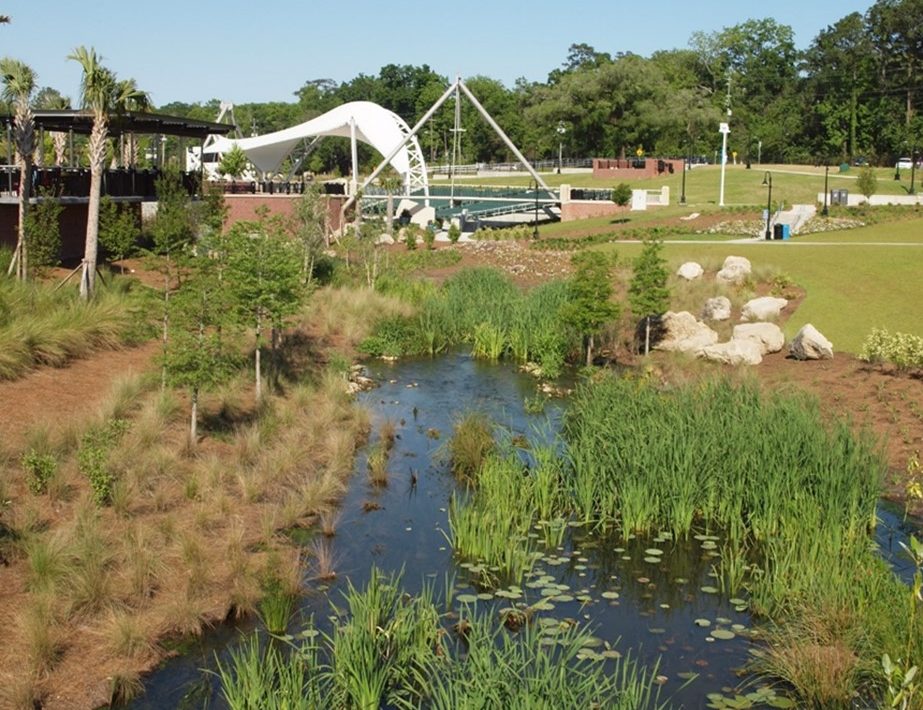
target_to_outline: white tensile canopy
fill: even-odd
[[[242,139],[220,138],[205,148],[205,152],[224,154],[235,145],[239,146],[258,169],[265,172],[275,172],[284,160],[302,141],[330,136],[351,138],[353,170],[353,187],[357,180],[356,141],[361,141],[371,146],[384,156],[388,155],[399,145],[406,143],[391,159],[390,163],[401,176],[406,191],[421,189],[428,193],[426,170],[421,148],[415,136],[410,136],[410,128],[400,116],[372,102],[360,101],[343,104],[318,117],[293,127],[265,135]]]

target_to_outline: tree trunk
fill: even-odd
[[[52,132],[52,139],[54,148],[55,164],[58,168],[64,166],[66,159],[67,133],[62,132]]]
[[[33,116],[27,99],[17,101],[15,120],[14,141],[18,153],[17,160],[20,167],[20,184],[18,210],[17,242],[9,272],[11,274],[15,264],[17,278],[24,282],[28,275],[28,264],[26,242],[26,217],[28,210],[31,193],[32,165],[32,157],[35,146],[35,138]]]
[[[255,366],[255,397],[258,402],[260,401],[262,396],[261,377],[261,350],[260,345],[261,323],[261,318],[258,313],[256,321],[256,331]]]
[[[594,338],[593,334],[589,334],[586,339],[586,366],[588,367],[592,366],[593,362]]]
[[[21,281],[26,281],[28,277],[28,259],[26,235],[26,221],[31,193],[31,178],[32,168],[31,161],[24,153],[21,157],[20,182],[20,194],[18,208],[17,244],[15,253],[17,278]]]
[[[650,316],[645,317],[645,356],[649,355],[650,345]]]
[[[166,359],[168,347],[169,305],[169,271],[164,271],[164,291],[163,306],[162,329],[162,352],[164,360],[162,367],[162,376],[161,391],[165,393],[167,381],[167,372]]]
[[[85,249],[80,286],[80,295],[83,300],[87,300],[94,294],[98,252],[99,213],[100,209],[102,174],[108,128],[107,116],[98,113],[94,118],[93,128],[90,136],[88,148],[90,162],[91,178],[88,211]]]
[[[386,213],[387,233],[393,237],[394,205],[393,194],[389,191],[387,196]]]
[[[196,448],[197,444],[197,418],[198,400],[199,392],[198,387],[193,387],[191,395],[190,433],[189,445],[190,443],[190,448]]]

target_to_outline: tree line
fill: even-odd
[[[866,13],[850,13],[821,30],[805,50],[796,49],[792,28],[773,19],[754,19],[710,33],[694,32],[687,48],[660,50],[646,57],[631,53],[606,53],[586,44],[572,44],[564,62],[541,83],[518,79],[511,88],[488,76],[469,77],[465,82],[525,154],[532,159],[557,157],[560,140],[566,157],[625,157],[641,149],[645,155],[678,156],[702,155],[712,159],[719,146],[718,123],[729,119],[732,131],[728,146],[742,160],[784,162],[837,162],[863,159],[886,164],[923,147],[923,2],[919,0],[877,0]],[[237,122],[245,135],[278,130],[309,119],[343,103],[356,100],[375,101],[413,125],[444,91],[450,80],[426,66],[388,64],[375,75],[362,74],[340,84],[328,79],[310,79],[295,92],[295,101],[236,105]],[[468,103],[462,101],[460,163],[509,161],[514,158]],[[439,164],[451,161],[455,103],[449,100],[418,136],[428,162]],[[346,141],[322,141],[304,167],[315,172],[347,171],[350,162]],[[220,104],[216,99],[199,104],[173,103],[160,107],[166,112],[213,120]],[[370,163],[377,157],[366,148],[362,159]]]

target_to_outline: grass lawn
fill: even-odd
[[[872,327],[885,327],[891,330],[921,334],[923,327],[918,304],[923,302],[923,280],[919,277],[923,260],[923,219],[907,223],[879,225],[849,232],[850,240],[868,242],[893,240],[898,233],[922,246],[894,246],[867,244],[827,244],[823,242],[844,241],[845,233],[817,235],[809,242],[800,238],[793,243],[759,242],[744,244],[666,244],[664,252],[674,272],[682,262],[692,260],[717,268],[728,254],[740,255],[749,258],[755,270],[773,269],[787,276],[806,290],[808,296],[785,326],[786,336],[791,338],[801,326],[810,322],[829,338],[837,350],[856,353]],[[641,244],[612,244],[599,248],[614,249],[624,258],[633,258],[640,253]]]
[[[795,203],[814,203],[824,188],[824,171],[822,167],[785,165],[765,165],[748,170],[742,165],[729,165],[726,174],[725,201],[726,205],[766,205],[768,189],[761,184],[767,169],[773,174],[773,203],[783,202],[787,205]],[[687,172],[686,187],[687,202],[691,206],[717,206],[719,190],[720,166],[703,166]],[[591,173],[542,175],[548,185],[554,187],[565,183],[577,187],[611,188],[621,180],[594,178]],[[894,169],[881,168],[877,170],[878,180],[877,194],[906,195],[910,179],[909,171],[902,171],[902,180],[893,181]],[[681,193],[681,172],[645,180],[632,180],[628,183],[634,188],[658,189],[665,185],[671,188],[671,200],[675,205]],[[470,178],[455,180],[460,184],[527,186],[533,181],[529,175],[492,178]],[[832,168],[829,177],[829,189],[843,188],[855,193],[858,169],[852,169],[846,174],[840,174],[837,168]]]

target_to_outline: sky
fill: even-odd
[[[551,70],[561,65],[571,44],[584,42],[605,53],[630,52],[646,56],[659,49],[686,48],[693,31],[713,32],[741,22],[770,16],[794,29],[797,47],[807,47],[819,31],[853,11],[866,12],[872,0],[776,0],[772,3],[743,0],[638,0],[630,3],[617,0],[446,1],[442,0],[249,0],[162,0],[152,3],[129,0],[0,0],[0,13],[11,16],[11,25],[0,25],[0,55],[23,60],[37,72],[39,86],[50,86],[77,101],[81,68],[66,58],[76,46],[94,47],[119,78],[134,78],[140,88],[150,93],[155,106],[175,101],[203,102],[212,98],[239,103],[294,100],[293,92],[312,79],[348,80],[361,73],[375,75],[386,63],[425,65],[448,77],[484,74],[512,86],[518,77],[543,82]]]

